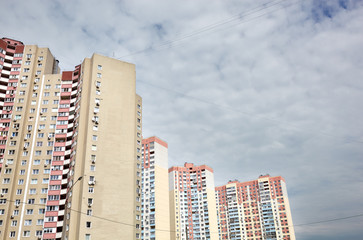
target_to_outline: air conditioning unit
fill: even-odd
[[[95,164],[96,160],[94,158],[91,162],[94,164]]]
[[[10,136],[10,139],[13,139],[13,136]]]
[[[96,106],[100,106],[100,103],[98,102],[97,101]]]
[[[19,204],[15,204],[15,207],[18,208],[19,206]]]
[[[96,183],[96,181],[94,179],[93,181],[89,181],[89,185],[95,185]]]
[[[38,114],[43,115],[43,113],[41,112]]]
[[[0,196],[3,197],[4,197],[4,196],[3,192]]]
[[[12,219],[14,219],[14,216],[12,215],[9,217]]]
[[[27,147],[22,148],[25,150],[27,150]]]
[[[47,164],[45,162],[44,167],[47,167],[49,165]]]
[[[51,138],[52,137],[48,136],[48,140],[51,140]]]
[[[91,207],[93,205],[90,203],[88,203],[88,207]]]

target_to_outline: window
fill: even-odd
[[[86,228],[91,228],[91,223],[92,222],[88,221],[86,223]]]
[[[53,100],[53,104],[57,104],[58,105],[59,104],[59,100]]]
[[[100,81],[96,81],[96,87],[100,87],[101,86],[101,82]]]
[[[102,65],[99,65],[97,66],[98,70],[102,70]]]
[[[97,73],[97,78],[101,78],[102,76],[102,74],[101,73]],[[24,68],[24,70],[25,70],[25,69]]]
[[[26,212],[27,215],[32,215],[33,213],[33,209],[27,209]]]
[[[32,172],[32,174],[36,175],[39,174],[39,169],[33,169]]]
[[[37,184],[37,179],[31,179],[31,184]]]
[[[55,87],[56,89],[60,89],[61,88],[61,84],[56,84]]]
[[[23,237],[30,237],[30,231],[27,230],[23,232]],[[28,226],[27,223],[27,221],[30,221],[30,224],[28,225],[31,225],[31,220],[25,220],[25,224],[23,225]]]
[[[92,216],[92,210],[90,209],[87,210],[87,215],[90,216]]]
[[[15,231],[11,231],[9,235],[10,238],[14,238],[16,236],[16,232]]]
[[[17,193],[17,195],[21,195],[22,193],[22,189],[17,189],[16,195]]]
[[[33,164],[36,165],[40,165],[40,161],[41,160],[37,159],[35,160],[34,160]]]
[[[9,184],[10,182],[10,178],[4,178],[3,180],[3,184]]]
[[[97,141],[97,137],[98,139],[97,135],[93,135],[92,138],[92,140]]]
[[[44,137],[44,133],[38,133],[38,138],[43,138]]]
[[[29,72],[31,70],[28,68],[24,68],[24,70],[23,68],[24,72]]]
[[[90,171],[95,171],[95,165],[91,165],[90,167]]]
[[[29,191],[29,194],[36,194],[36,189],[32,188],[34,189],[30,189]]]
[[[94,193],[94,187],[89,187],[88,193],[89,192],[90,193]]]
[[[89,234],[85,234],[85,240],[91,240],[91,235]]]
[[[96,145],[92,145],[92,150],[95,151],[97,150],[97,146]]]
[[[46,97],[50,96],[50,92],[44,92],[44,97]]]
[[[13,227],[17,226],[17,220],[12,220],[11,225],[11,226],[15,226]]]

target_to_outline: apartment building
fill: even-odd
[[[185,163],[183,167],[177,166],[169,168],[169,179],[171,226],[170,239],[195,240],[218,239],[218,229],[216,212],[215,191],[213,169],[205,165],[197,166],[191,163]]]
[[[48,48],[40,48],[35,45],[25,45],[20,41],[4,38],[0,40],[0,177],[1,190],[0,203],[0,239],[46,239],[51,240],[70,239],[133,239],[141,238],[141,160],[142,100],[136,93],[135,65],[95,54],[91,58],[87,58],[73,70],[60,73],[57,60],[53,56]]]
[[[239,239],[248,240],[265,240],[269,239],[294,240],[295,236],[285,181],[281,176],[275,177],[268,175],[262,175],[256,180],[246,182],[230,181],[225,186],[215,187],[217,207],[219,235],[220,239],[226,239],[235,240]]]
[[[170,223],[169,194],[168,171],[168,144],[162,140],[156,137],[151,137],[142,140],[142,217],[142,224],[141,228],[142,232],[141,238],[145,240],[168,240],[170,237]]]

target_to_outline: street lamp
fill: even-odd
[[[68,206],[69,194],[73,188],[77,183],[78,182],[83,179],[83,176],[86,176],[84,175],[82,176],[80,176],[71,186],[67,192],[66,195],[65,207],[64,211],[63,228],[62,232],[64,233],[62,239],[66,239],[66,223],[68,211],[66,210],[68,210]]]

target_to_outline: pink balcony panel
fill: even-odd
[[[56,237],[56,233],[44,233],[43,238],[44,240],[49,239],[55,239]]]

